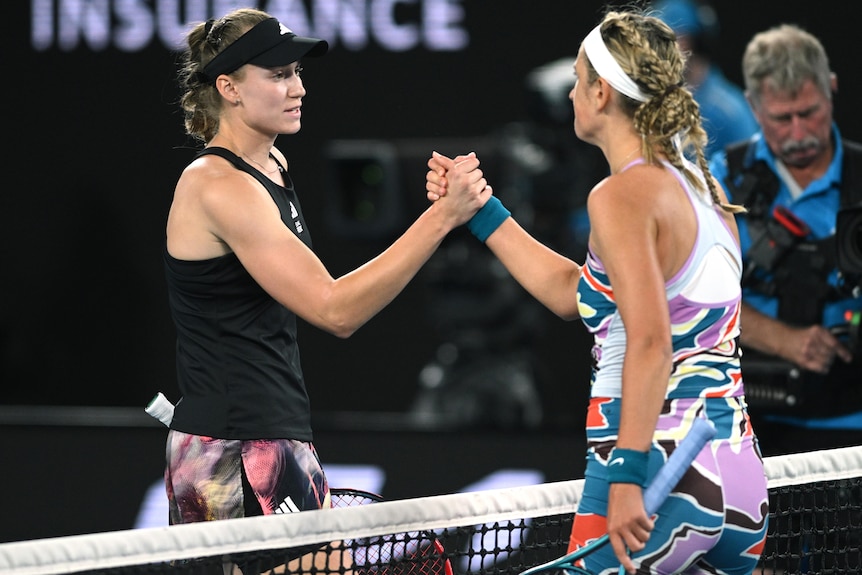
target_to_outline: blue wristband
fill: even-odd
[[[498,198],[492,196],[478,212],[467,222],[467,226],[471,233],[484,243],[491,234],[511,215],[510,211],[505,208]]]
[[[618,448],[614,448],[611,452],[609,461],[607,467],[607,479],[608,483],[633,483],[644,487],[646,484],[649,456],[649,452],[643,452],[630,449]]]

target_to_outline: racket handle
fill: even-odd
[[[145,410],[148,414],[162,422],[165,426],[170,427],[174,411],[174,405],[164,396],[162,392],[158,392],[147,406]]]
[[[690,432],[679,444],[645,490],[644,495],[644,505],[648,515],[653,515],[665,500],[702,449],[715,435],[716,431],[712,423],[704,419],[696,418]],[[581,569],[573,567],[575,561],[593,552],[609,542],[609,535],[605,534],[584,547],[556,559],[525,570],[519,575],[535,575],[553,569],[565,571],[566,575],[585,573]],[[624,569],[620,566],[620,575],[625,575]]]
[[[699,453],[703,448],[715,435],[716,431],[714,426],[710,421],[697,417],[694,421],[691,431],[679,444],[659,471],[644,492],[644,506],[648,515],[652,516],[660,507]]]

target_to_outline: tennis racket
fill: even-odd
[[[421,531],[395,534],[345,541],[345,546],[351,550],[353,558],[353,572],[359,575],[454,575],[450,560],[446,557],[444,547],[433,531]],[[366,491],[347,488],[332,488],[330,492],[332,507],[336,508],[370,504],[383,501],[382,496]]]
[[[690,432],[671,454],[644,492],[644,506],[648,516],[655,514],[704,446],[715,436],[715,429],[712,423],[705,419],[696,418]],[[522,572],[521,575],[532,575],[551,570],[560,570],[581,575],[594,575],[588,571],[576,566],[575,562],[602,547],[609,542],[609,534],[604,536],[577,550],[552,561],[532,567]]]

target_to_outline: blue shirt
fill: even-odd
[[[704,80],[692,94],[699,105],[703,126],[710,138],[704,151],[707,157],[733,143],[748,139],[758,131],[759,127],[742,90],[730,81],[714,66],[710,66],[709,71]]]
[[[809,184],[797,198],[793,198],[786,183],[779,178],[779,189],[769,211],[777,205],[784,206],[809,226],[810,232],[807,240],[819,240],[835,234],[836,215],[840,207],[840,187],[844,152],[839,129],[833,123],[832,136],[836,146],[831,164],[823,175]],[[783,417],[779,419],[808,427],[862,429],[862,412],[839,417],[811,419]],[[862,309],[862,297],[827,302],[824,308],[822,326],[830,327],[846,323],[845,311]],[[743,294],[744,302],[770,317],[777,317],[778,299],[746,289]],[[777,173],[775,157],[759,132],[752,137],[754,160],[763,160],[773,172]],[[722,150],[711,156],[710,171],[722,184],[728,175],[726,152]],[[737,218],[744,261],[751,245],[751,238],[746,217]],[[830,285],[838,285],[838,272],[833,270],[829,278]]]

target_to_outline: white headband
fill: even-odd
[[[610,84],[613,88],[632,99],[642,102],[647,102],[650,98],[643,93],[637,85],[622,69],[618,63],[608,50],[601,36],[600,25],[598,25],[587,35],[583,42],[584,50],[596,72]]]

